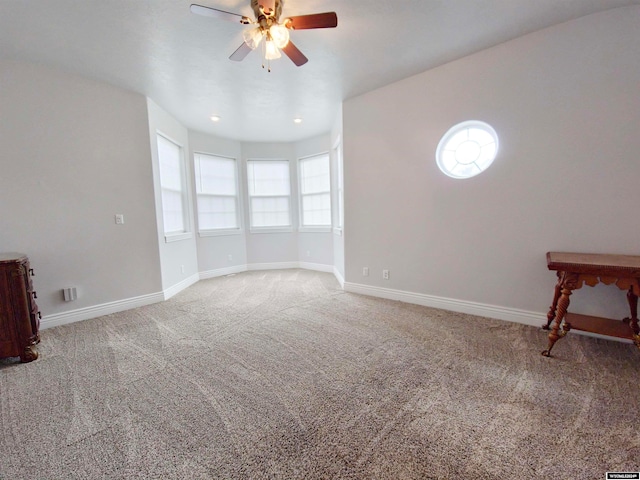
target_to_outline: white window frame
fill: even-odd
[[[344,171],[343,156],[342,143],[339,137],[333,147],[333,151],[335,162],[335,169],[336,173],[335,177],[336,191],[336,209],[335,222],[333,230],[335,234],[342,235],[344,226]]]
[[[291,199],[292,195],[291,190],[291,167],[289,159],[277,158],[251,158],[246,160],[246,170],[247,190],[249,225],[249,233],[275,233],[290,232],[294,231],[292,220],[293,216],[292,212],[293,206]],[[270,196],[264,195],[251,195],[252,188],[249,183],[249,176],[250,164],[256,162],[286,163],[289,174],[289,179],[288,183],[289,191],[288,195],[274,195]],[[253,225],[253,204],[252,200],[254,197],[259,198],[287,198],[289,206],[288,225],[284,226],[261,226],[257,227]]]
[[[298,196],[299,226],[298,230],[301,232],[331,232],[333,221],[333,204],[331,182],[331,160],[329,151],[299,158],[297,167],[298,173]],[[326,157],[328,162],[329,170],[329,190],[320,192],[316,192],[305,194],[303,193],[302,176],[302,168],[301,164],[305,161],[317,158],[319,157]],[[330,223],[327,225],[304,225],[303,197],[321,194],[326,194],[329,193],[330,209]]]
[[[499,140],[496,132],[490,124],[477,120],[469,120],[457,124],[450,128],[439,141],[436,152],[436,164],[445,175],[455,179],[467,179],[472,178],[486,171],[493,163],[499,151]]]
[[[236,158],[205,152],[194,152],[194,176],[196,187],[196,204],[198,223],[198,236],[203,237],[240,234],[243,232],[242,219],[242,206],[240,190],[239,173],[238,162]],[[228,195],[201,193],[200,165],[199,160],[199,155],[234,161],[235,183],[236,195]],[[236,228],[200,229],[200,223],[198,203],[198,198],[203,196],[210,197],[230,197],[235,199],[236,209]]]
[[[181,193],[182,205],[183,229],[180,231],[166,231],[164,215],[164,203],[161,196],[162,214],[164,238],[166,243],[184,240],[192,237],[190,221],[189,198],[188,196],[186,167],[184,151],[183,145],[160,131],[156,131],[156,147],[158,150],[158,174],[161,193],[165,190],[175,191],[177,190],[164,187],[162,181],[162,171],[159,147],[158,142],[162,139],[175,145],[179,150],[180,182],[181,186],[179,192]]]

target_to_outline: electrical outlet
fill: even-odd
[[[369,276],[369,269],[368,267],[364,267],[362,271],[362,275],[365,276]]]
[[[232,261],[233,259],[232,255],[230,253],[228,256],[228,261]]]
[[[185,272],[185,270],[184,265],[181,265],[181,273],[184,274]]]
[[[64,299],[66,302],[75,301],[77,298],[77,291],[76,287],[65,287],[63,290],[63,295]]]
[[[122,214],[116,214],[115,217],[115,222],[117,225],[121,225],[124,224],[124,215]]]
[[[310,251],[307,250],[306,252],[306,256],[309,257],[310,257]]]
[[[382,271],[382,273],[383,279],[388,280],[389,280],[389,270],[386,270],[386,269]]]

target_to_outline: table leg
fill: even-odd
[[[569,273],[565,272],[563,275],[560,290],[560,297],[557,302],[557,309],[553,326],[548,336],[549,340],[548,348],[542,352],[542,355],[549,357],[552,349],[557,340],[565,336],[571,328],[571,325],[564,321],[570,302],[570,296],[577,285],[578,274]]]
[[[558,280],[555,287],[553,301],[549,311],[547,315],[547,323],[542,325],[542,329],[549,330],[551,322],[555,319],[558,302],[561,294],[562,286],[564,278],[564,273],[559,271],[557,273]]]
[[[640,328],[638,322],[637,310],[638,300],[638,296],[634,293],[633,286],[630,287],[627,293],[627,299],[629,304],[630,310],[630,317],[622,320],[629,323],[633,333],[634,342],[637,347],[640,348]]]
[[[28,345],[24,347],[23,351],[20,355],[21,362],[23,363],[27,363],[36,360],[38,357],[38,353],[36,349],[31,345]]]

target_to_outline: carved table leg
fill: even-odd
[[[20,358],[22,363],[27,363],[35,360],[38,358],[38,354],[37,350],[32,346],[34,345],[27,345],[24,349],[22,355],[21,353]]]
[[[638,296],[634,293],[633,286],[630,287],[627,293],[627,299],[629,304],[630,310],[630,317],[622,320],[628,323],[633,332],[633,339],[636,346],[640,349],[640,328],[638,322],[637,310],[638,300]]]
[[[554,290],[554,295],[553,299],[552,304],[549,311],[547,315],[547,323],[542,325],[542,329],[549,330],[551,322],[555,319],[558,301],[560,297],[561,293],[562,285],[564,278],[563,272],[558,271],[557,274],[558,280]]]
[[[638,320],[637,316],[637,312],[638,298],[635,294],[633,290],[633,286],[630,286],[626,296],[627,298],[630,310],[630,317],[623,319],[624,323],[633,323],[635,319],[636,324]]]
[[[570,301],[570,297],[577,284],[578,274],[564,273],[561,288],[561,294],[557,304],[557,311],[555,315],[555,320],[552,328],[548,336],[549,340],[548,348],[542,352],[542,355],[549,357],[552,349],[557,340],[566,335],[571,328],[571,325],[566,322],[563,323]]]

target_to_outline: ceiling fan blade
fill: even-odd
[[[212,17],[223,20],[230,21],[235,23],[250,24],[254,22],[250,19],[242,15],[224,11],[213,8],[195,4],[192,4],[190,7],[191,12],[195,14]]]
[[[336,12],[325,12],[327,13],[312,14],[292,17],[288,18],[285,25],[289,28],[297,30],[323,28],[333,28],[337,27],[338,21]]]
[[[297,66],[303,65],[308,62],[307,58],[290,40],[285,47],[281,49],[293,62]]]
[[[239,62],[243,60],[252,50],[244,41],[240,46],[229,58],[230,60]]]

